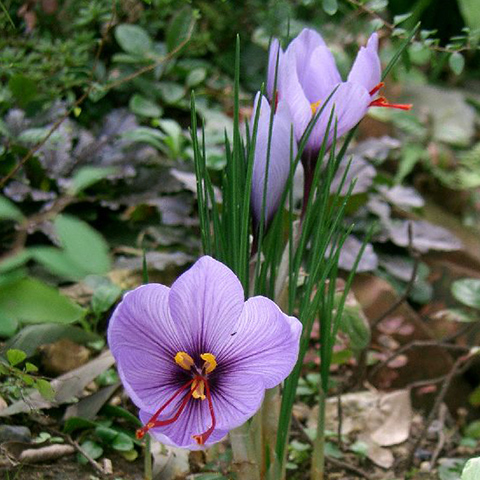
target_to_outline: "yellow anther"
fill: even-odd
[[[198,382],[194,382],[191,387],[192,393],[193,398],[198,399],[205,400],[205,393],[204,395],[205,384],[203,380],[199,380]]]
[[[216,359],[214,355],[210,353],[205,353],[200,355],[201,359],[204,360],[203,371],[204,369],[205,374],[209,374],[210,373],[216,368],[217,364]]]
[[[191,368],[194,364],[192,357],[185,352],[179,351],[175,356],[174,360],[180,367],[186,370],[190,370]]]
[[[322,103],[320,99],[319,101],[315,102],[310,105],[312,113],[312,115],[316,115],[315,114],[318,108],[321,104]]]

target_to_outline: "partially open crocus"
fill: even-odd
[[[412,105],[395,104],[389,103],[385,98],[378,95],[383,85],[381,81],[381,66],[378,54],[378,37],[376,33],[371,35],[366,46],[361,47],[346,81],[342,81],[332,54],[320,35],[312,29],[304,29],[290,44],[285,52],[281,51],[277,41],[272,42],[270,51],[268,73],[270,78],[275,72],[275,67],[278,60],[276,101],[284,100],[288,103],[294,122],[297,141],[301,138],[306,128],[316,113],[327,100],[328,102],[318,119],[309,137],[304,156],[316,159],[328,127],[329,119],[334,106],[335,112],[332,126],[329,132],[327,147],[332,144],[335,121],[337,126],[337,137],[340,137],[354,127],[363,117],[370,107],[388,107],[408,110]],[[267,85],[273,85],[272,79],[268,78]],[[273,87],[269,87],[269,92],[273,91]]]
[[[292,119],[288,105],[285,101],[278,102],[273,118],[271,137],[269,150],[269,130],[271,118],[271,108],[266,98],[257,92],[254,104],[254,108],[249,130],[253,131],[255,114],[257,110],[258,102],[260,102],[260,107],[255,147],[251,197],[251,208],[255,226],[257,226],[261,220],[263,206],[265,206],[264,220],[266,225],[269,224],[278,208],[290,172],[291,162],[291,153],[294,159],[297,153],[297,145],[292,132]],[[265,179],[268,166],[268,175],[266,184]],[[265,204],[264,199],[265,184],[266,185]]]
[[[158,284],[144,285],[126,294],[112,316],[108,329],[108,343],[117,362],[118,371],[126,391],[140,410],[140,418],[144,426],[136,432],[139,439],[150,431],[161,443],[193,449],[220,441],[229,430],[242,424],[255,413],[260,406],[266,389],[276,386],[286,378],[297,360],[301,325],[299,321],[282,313],[274,303],[265,297],[252,297],[245,302],[242,284],[231,270],[211,257],[204,256],[175,281],[171,288]]]

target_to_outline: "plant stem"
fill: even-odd
[[[270,471],[275,459],[275,444],[277,436],[278,424],[278,420],[280,412],[280,407],[281,399],[279,386],[266,391],[264,401],[262,405],[262,414],[261,418],[262,424],[261,434],[262,454],[262,479]]]
[[[325,443],[325,420],[326,398],[326,394],[323,388],[321,386],[319,396],[319,409],[317,427],[316,437],[313,443],[313,450],[311,470],[311,474],[310,476],[311,480],[324,480],[325,455],[324,451]]]
[[[237,480],[260,480],[260,477],[254,442],[252,441],[251,426],[249,422],[235,429],[230,432],[230,441],[232,446],[233,456],[233,465]]]
[[[144,474],[145,480],[152,480],[153,478],[152,471],[152,467],[151,444],[151,439],[149,435],[145,436],[144,469]]]

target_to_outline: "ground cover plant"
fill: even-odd
[[[0,366],[0,463],[5,478],[226,479],[312,479],[337,478],[469,480],[480,477],[478,343],[480,272],[478,222],[480,84],[478,76],[480,21],[474,0],[459,0],[439,9],[439,2],[330,0],[316,2],[256,1],[173,2],[168,0],[105,0],[70,2],[43,1],[0,2],[2,32],[0,106],[0,336],[2,340]]]

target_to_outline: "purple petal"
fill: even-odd
[[[274,38],[271,43],[269,50],[268,68],[267,75],[267,95],[270,101],[272,101],[275,82],[275,73],[277,70],[277,90],[279,90],[279,70],[281,67],[282,58],[284,53],[280,46],[280,43],[278,39]],[[276,63],[278,58],[278,64]]]
[[[336,65],[335,60],[330,50],[325,46],[320,46],[315,49],[311,56],[307,70],[302,82],[302,86],[306,96],[311,104],[321,100],[325,100],[337,84],[341,83],[342,79]]]
[[[179,339],[168,309],[169,288],[159,284],[148,284],[140,287],[126,294],[114,313],[109,323],[108,330],[108,344],[117,362],[119,374],[127,392],[137,406],[141,408],[156,410],[164,403],[166,397],[170,397],[177,387],[179,367],[174,363],[174,357],[177,352],[185,349]]]
[[[230,430],[243,424],[258,411],[263,400],[265,389],[264,383],[260,377],[253,375],[244,375],[240,372],[234,372],[232,373],[219,376],[217,383],[212,386],[213,403],[218,427],[222,429]]]
[[[272,388],[277,385],[289,375],[294,366],[298,356],[300,335],[302,330],[302,325],[297,319],[283,314],[276,304],[265,297],[258,296],[249,299],[245,304],[243,312],[235,327],[235,333],[217,356],[219,378],[230,376],[234,378],[249,378],[253,379],[257,376],[261,379],[265,388]],[[231,396],[235,396],[232,392]]]
[[[185,409],[181,414],[176,422],[168,425],[151,429],[150,432],[157,440],[164,444],[176,447],[187,448],[191,450],[199,450],[204,448],[223,439],[227,435],[228,430],[216,428],[212,433],[203,447],[198,445],[192,437],[195,435],[205,432],[211,425],[211,420],[207,400],[196,400],[192,398],[189,401]],[[148,422],[153,415],[153,413],[141,410],[139,414],[141,420],[144,425]]]
[[[339,138],[355,126],[363,117],[366,113],[371,100],[369,93],[364,87],[358,84],[349,82],[345,82],[340,84],[335,92],[329,100],[327,105],[320,115],[307,142],[307,148],[313,151],[318,152],[322,144],[328,125],[329,120],[333,107],[335,107],[335,112],[330,129],[327,147],[329,147],[333,141],[335,122],[337,120],[337,138]]]
[[[290,151],[292,119],[286,101],[280,101],[273,119],[272,135],[270,147],[270,160],[268,164],[268,176],[266,200],[265,219],[266,225],[270,222],[278,208],[290,170]],[[261,96],[261,103],[256,140],[254,161],[252,182],[251,203],[254,220],[258,224],[261,218],[267,161],[269,129],[271,109],[266,99]],[[292,151],[295,157],[297,149],[295,140],[293,140]],[[258,93],[255,102],[254,113],[259,100]],[[252,117],[252,130],[254,121],[255,112]]]
[[[299,141],[312,117],[312,112],[309,100],[307,98],[299,81],[295,64],[295,51],[290,48],[285,54],[281,71],[281,81],[280,100],[285,100],[289,107],[293,119],[295,136],[297,141]]]
[[[303,29],[301,33],[292,41],[287,50],[295,50],[295,63],[299,80],[303,84],[304,77],[308,73],[307,70],[309,68],[310,58],[314,50],[320,46],[325,46],[325,43],[319,33],[312,29]]]
[[[348,77],[348,82],[358,83],[364,87],[369,92],[381,82],[381,65],[378,53],[378,37],[377,33],[373,33],[369,39],[366,47],[361,47],[358,53]]]
[[[243,309],[244,297],[243,287],[237,277],[228,267],[208,256],[204,256],[174,282],[171,288],[169,296],[169,305],[171,314],[181,338],[184,342],[186,351],[193,357],[202,353],[211,353],[215,355],[216,350],[228,340],[233,328]]]

